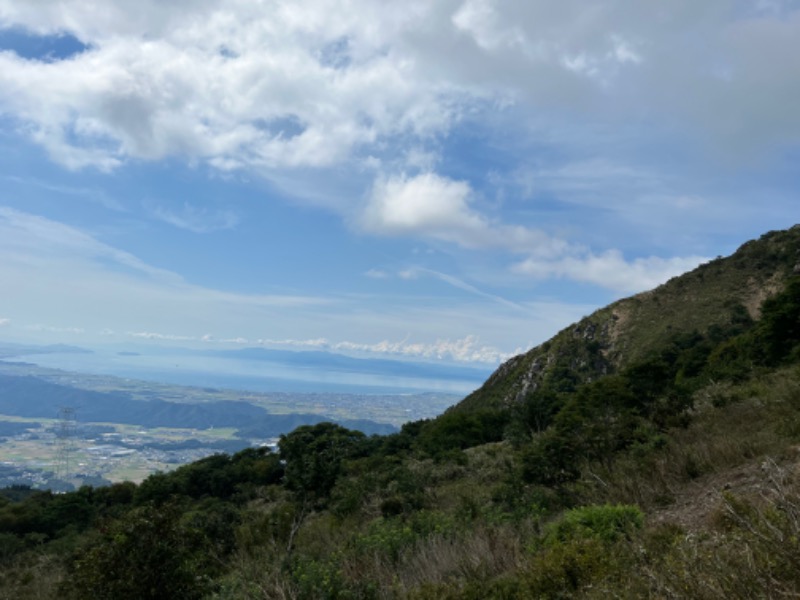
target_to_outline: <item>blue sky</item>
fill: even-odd
[[[645,290],[772,229],[798,223],[800,136],[800,1],[667,0],[656,5],[630,0],[577,1],[413,0],[395,5],[357,0],[114,2],[0,0],[0,339],[29,342],[177,344],[219,348],[262,346],[492,364],[546,339],[564,326],[617,298]]]

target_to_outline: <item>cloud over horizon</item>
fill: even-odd
[[[90,343],[101,341],[135,339],[157,342],[179,342],[281,346],[420,358],[496,364],[520,349],[479,343],[479,334],[472,333],[456,339],[444,335],[456,321],[475,321],[483,308],[460,302],[441,308],[414,303],[406,310],[391,306],[386,313],[357,298],[345,296],[304,296],[231,293],[208,288],[186,281],[176,274],[157,269],[70,226],[0,206],[0,278],[15,294],[2,300],[6,315],[0,323],[19,332],[68,335],[71,341]],[[586,305],[541,304],[523,307],[506,302],[512,313],[497,312],[479,324],[483,334],[490,333],[502,344],[508,323],[526,323],[529,330],[555,331],[564,319],[572,318],[585,311]],[[400,342],[381,337],[376,341],[362,341],[377,335],[369,332],[379,323],[379,331],[389,332]],[[292,333],[324,333],[326,337],[293,338]],[[286,337],[256,337],[253,332],[268,330]],[[26,321],[33,314],[49,316],[49,323]],[[345,336],[344,331],[361,331],[362,342]],[[407,332],[411,323],[420,330],[413,336]],[[446,275],[437,272],[434,276],[447,279]]]

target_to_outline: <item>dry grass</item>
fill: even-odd
[[[766,485],[759,490],[759,496],[753,500],[747,500],[729,493],[724,494],[714,517],[714,526],[707,535],[689,535],[680,540],[663,559],[641,570],[641,581],[647,583],[654,594],[663,598],[691,598],[714,600],[737,598],[800,598],[800,501],[798,483],[792,473],[770,461],[765,467]]]
[[[749,471],[757,470],[765,458],[773,456],[792,461],[798,453],[791,450],[800,438],[800,370],[792,368],[738,386],[712,385],[698,393],[693,421],[688,428],[670,431],[665,447],[656,451],[636,447],[619,459],[609,469],[599,465],[585,465],[581,479],[576,488],[583,503],[619,502],[638,505],[649,511],[658,511],[666,506],[688,502],[711,489],[721,490],[746,486]]]
[[[42,554],[41,556],[27,557],[10,569],[4,570],[0,584],[0,600],[55,600],[59,598],[58,587],[64,577],[64,570],[60,560],[51,555]]]

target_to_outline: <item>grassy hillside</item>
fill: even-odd
[[[16,489],[0,492],[0,598],[298,598],[364,599],[661,598],[793,598],[800,594],[800,279],[797,270],[800,229],[768,235],[653,292],[618,302],[559,334],[547,344],[504,365],[477,394],[437,419],[406,424],[398,434],[371,437],[328,423],[301,427],[281,438],[277,454],[264,449],[215,456],[144,481],[59,495]]]
[[[629,365],[657,351],[672,338],[697,331],[702,333],[714,328],[758,318],[762,302],[782,289],[786,281],[800,264],[800,224],[788,230],[767,233],[758,240],[747,242],[730,257],[718,258],[664,284],[655,289],[611,304],[563,330],[546,343],[508,361],[478,390],[465,399],[455,410],[484,410],[497,407],[507,407],[522,401],[537,389],[551,380],[563,377],[565,372],[577,382],[585,382]]]

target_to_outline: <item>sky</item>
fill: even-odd
[[[613,300],[651,288],[768,231],[797,224],[800,180],[800,2],[791,0],[599,0],[595,1],[411,0],[395,3],[360,0],[115,0],[0,0],[0,340],[85,345],[139,343],[226,348],[258,346],[492,365],[542,342],[572,322]]]

